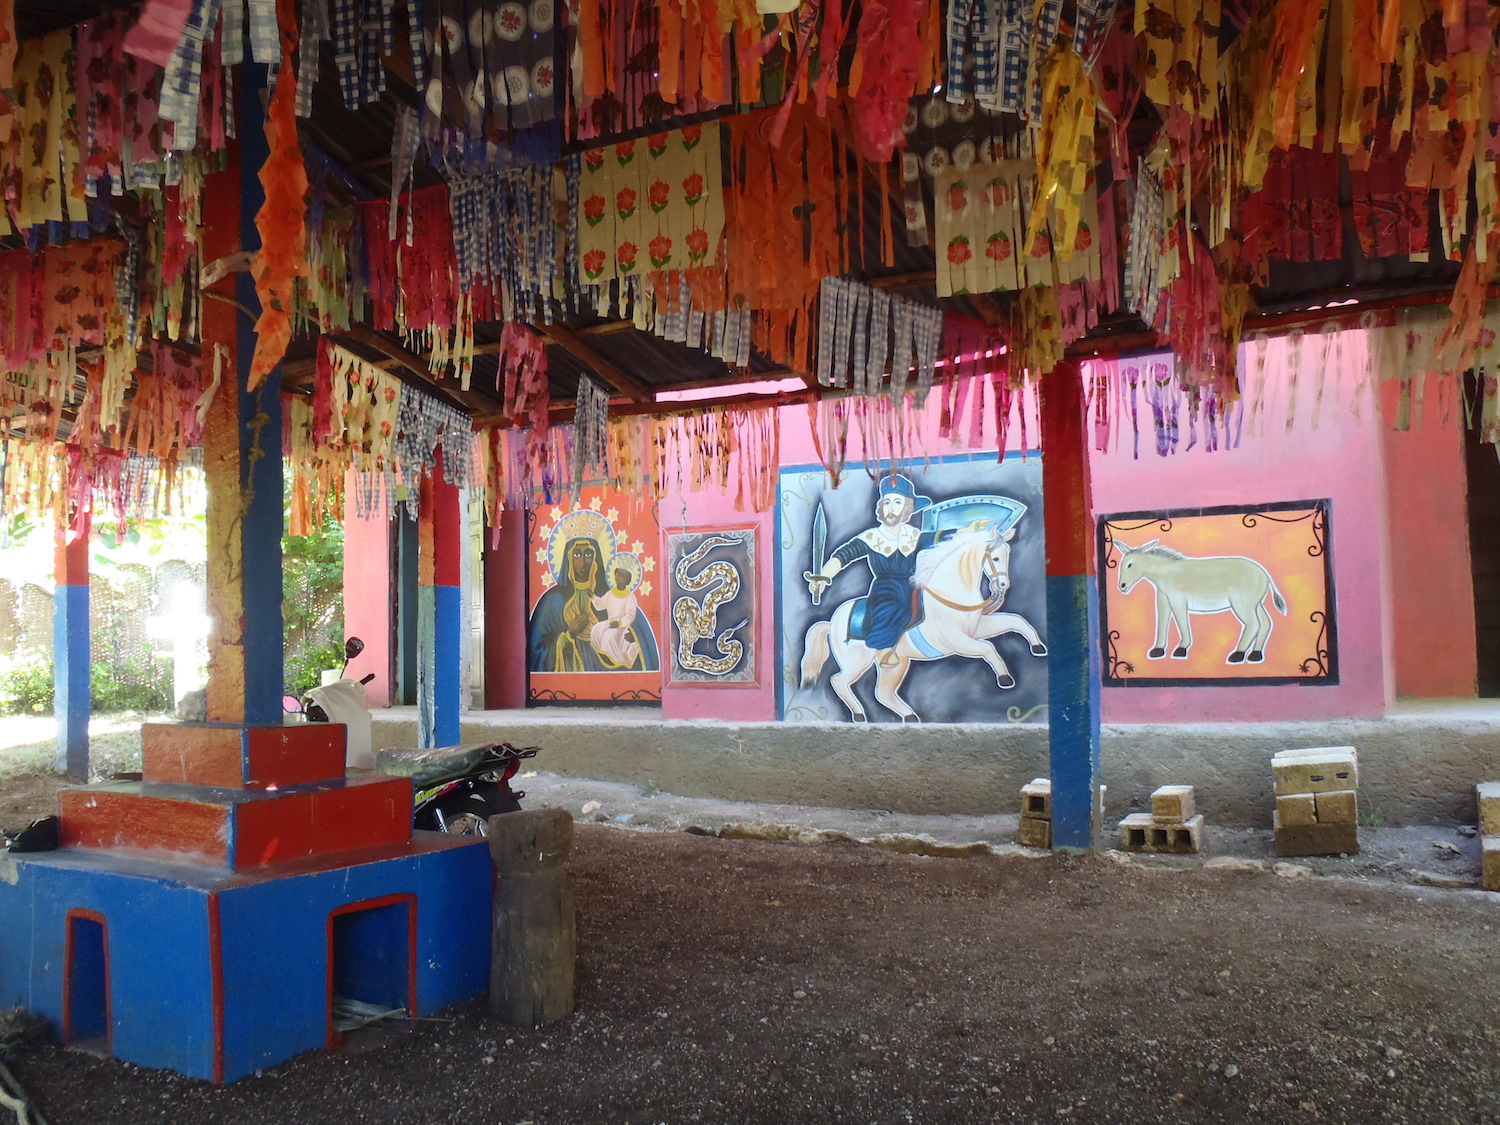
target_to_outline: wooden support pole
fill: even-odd
[[[418,687],[418,742],[424,749],[461,743],[461,647],[465,642],[461,586],[462,516],[458,488],[444,480],[441,452],[433,469],[421,482],[419,566],[419,630],[422,653]]]
[[[54,713],[57,725],[56,770],[86,781],[89,767],[89,723],[91,712],[90,684],[91,678],[89,557],[90,535],[89,514],[81,513],[82,529],[68,528],[65,506],[59,506],[55,528],[54,605]]]
[[[1099,802],[1100,742],[1100,671],[1098,651],[1098,597],[1094,577],[1092,499],[1080,371],[1077,361],[1065,361],[1040,382],[1040,416],[1043,465],[1048,662],[1049,734],[1053,848],[1063,850],[1092,850],[1097,848],[1101,830]]]
[[[205,716],[210,721],[255,724],[281,724],[283,626],[281,545],[283,512],[279,371],[273,372],[253,393],[247,389],[259,304],[251,274],[242,271],[206,290],[202,316],[203,364],[223,364],[222,379],[203,424],[203,453],[207,493],[208,610],[211,617]],[[231,146],[225,170],[208,176],[204,191],[203,258],[212,262],[260,245],[253,219],[265,196],[257,175],[268,153],[261,102],[263,67],[240,67],[238,144]]]
[[[573,822],[566,810],[549,809],[503,814],[489,819],[489,845],[497,873],[493,911],[490,1011],[509,1025],[530,1028],[565,1017],[573,1011],[576,941],[574,900],[564,865],[572,844]]]

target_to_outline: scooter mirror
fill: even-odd
[[[351,660],[359,655],[363,651],[365,646],[363,641],[356,636],[351,636],[346,641],[344,648],[346,656],[346,661]]]
[[[287,713],[301,713],[303,709],[301,701],[297,697],[289,695],[283,695],[283,710]]]

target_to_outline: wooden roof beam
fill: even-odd
[[[560,347],[575,357],[616,390],[635,403],[651,403],[653,399],[652,391],[641,382],[621,371],[599,354],[584,340],[575,333],[558,325],[534,327],[547,341]]]

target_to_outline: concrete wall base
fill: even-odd
[[[792,803],[922,814],[987,814],[1019,810],[1019,788],[1049,771],[1046,725],[876,725],[665,721],[652,712],[533,709],[466,713],[461,724],[463,742],[503,741],[540,747],[535,769],[568,776],[656,786],[678,795],[764,803]],[[1101,781],[1108,786],[1107,827],[1129,812],[1150,810],[1150,793],[1162,784],[1191,784],[1209,825],[1270,828],[1274,802],[1270,757],[1276,750],[1350,744],[1359,750],[1361,823],[1393,826],[1476,823],[1475,783],[1500,779],[1500,703],[1418,707],[1377,720],[1266,723],[1104,726]],[[415,710],[396,708],[374,713],[374,747],[409,748],[416,746]]]

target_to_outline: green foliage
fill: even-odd
[[[284,692],[299,697],[312,688],[320,684],[322,670],[330,668],[338,668],[343,664],[344,656],[342,644],[330,643],[296,653],[288,652],[284,660]]]
[[[97,715],[131,711],[158,714],[172,710],[172,671],[170,662],[153,657],[114,659],[90,665],[91,710]],[[48,715],[54,712],[55,671],[51,656],[34,654],[16,661],[0,657],[0,714]]]
[[[285,643],[283,677],[284,691],[297,696],[318,685],[323,669],[340,667],[343,662],[343,556],[344,538],[342,526],[331,518],[305,536],[284,536],[282,547],[283,583],[283,620]]]
[[[54,706],[54,666],[50,655],[32,654],[25,657],[11,658],[0,656],[0,714],[51,714]]]
[[[649,797],[655,796],[661,792],[660,786],[653,780],[648,779],[641,785],[640,790],[642,796]]]
[[[171,662],[152,656],[120,659],[91,667],[90,684],[91,707],[94,713],[105,714],[129,711],[159,714],[171,711],[174,704],[172,697],[173,673]]]

